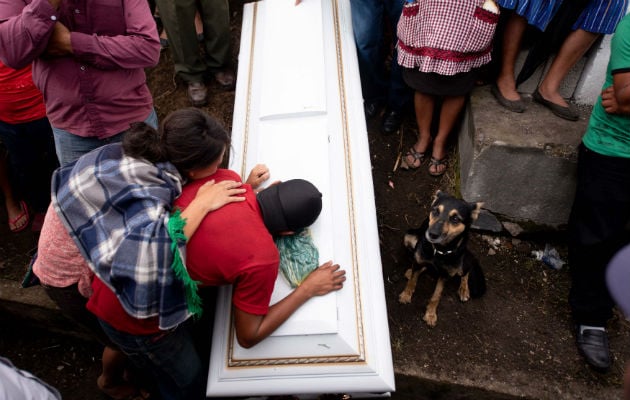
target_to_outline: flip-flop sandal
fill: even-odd
[[[403,159],[403,163],[401,164],[401,168],[406,169],[415,169],[419,168],[422,164],[426,156],[425,152],[419,152],[414,149],[414,147],[410,147],[408,151],[405,155]],[[408,157],[412,157],[413,159],[411,165],[407,160]],[[414,165],[418,162],[417,166]]]
[[[28,211],[27,205],[24,201],[20,201],[20,207],[22,211],[19,215],[12,219],[9,219],[8,224],[9,224],[9,228],[11,232],[16,233],[20,232],[26,229],[30,222],[30,217]],[[18,223],[22,222],[21,227]]]
[[[447,169],[448,164],[447,163],[447,158],[445,157],[441,159],[437,159],[433,157],[431,157],[429,163],[429,167],[428,171],[431,176],[438,177],[443,175]],[[443,165],[445,167],[441,171],[437,168]],[[436,172],[432,172],[431,167],[435,167]]]

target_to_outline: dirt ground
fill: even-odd
[[[416,130],[412,118],[408,117],[400,133],[383,137],[378,130],[378,120],[368,122],[370,149],[384,279],[393,357],[397,375],[415,375],[467,385],[483,386],[519,396],[528,393],[518,388],[540,385],[531,398],[600,398],[606,390],[620,388],[624,361],[630,359],[630,324],[617,315],[610,324],[611,348],[615,356],[614,366],[608,374],[597,374],[584,364],[575,349],[567,298],[569,287],[568,269],[552,270],[531,257],[531,250],[541,250],[547,242],[554,246],[566,261],[566,250],[561,233],[545,236],[514,238],[508,234],[491,235],[481,232],[474,233],[470,245],[481,260],[489,289],[484,297],[463,304],[457,298],[455,281],[447,285],[438,310],[438,324],[430,329],[422,320],[423,311],[435,283],[428,277],[421,278],[411,304],[399,304],[398,295],[405,285],[404,273],[411,260],[402,248],[402,237],[406,229],[418,226],[427,214],[431,196],[437,188],[457,194],[456,166],[452,162],[446,175],[438,179],[428,176],[426,165],[415,171],[393,170],[398,153],[412,144]],[[0,315],[0,356],[8,357],[18,366],[29,370],[60,389],[65,399],[102,398],[94,384],[99,371],[99,349],[97,345],[32,330]],[[189,105],[183,85],[174,79],[170,53],[164,50],[160,65],[146,72],[158,113],[161,119],[170,111]],[[29,253],[36,244],[35,237],[30,231],[11,236],[6,227],[6,216],[0,216],[0,257],[0,278],[20,280]],[[231,129],[234,91],[222,91],[213,81],[210,85],[210,103],[205,109]],[[449,389],[441,387],[423,391],[406,382],[399,384],[406,392],[393,395],[400,399],[440,398],[444,399],[473,398],[449,393]],[[232,1],[233,52],[237,60],[242,1]],[[588,392],[567,397],[573,382],[580,382],[589,388]],[[497,381],[494,376],[511,377],[508,381]],[[455,160],[453,147],[450,160]]]

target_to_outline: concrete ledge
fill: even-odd
[[[462,196],[468,201],[484,201],[486,209],[509,220],[530,222],[535,224],[557,228],[567,223],[575,188],[576,151],[588,122],[591,109],[584,109],[579,121],[573,122],[556,117],[547,109],[529,99],[528,108],[523,114],[510,112],[499,105],[490,92],[489,86],[474,89],[466,110],[458,141],[459,150]]]
[[[7,314],[18,320],[22,320],[31,325],[43,328],[49,331],[57,333],[76,337],[87,340],[93,340],[90,334],[86,332],[78,325],[73,321],[64,316],[54,302],[50,299],[41,286],[36,286],[28,288],[22,288],[19,282],[12,280],[0,279],[0,313]]]

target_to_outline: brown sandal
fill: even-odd
[[[431,176],[437,177],[442,176],[445,172],[448,166],[447,161],[447,157],[443,157],[442,159],[437,159],[433,157],[431,157],[429,163],[429,167],[428,171]],[[430,168],[435,167],[436,172],[432,172]],[[440,172],[439,168],[440,166],[444,166],[444,168]]]
[[[425,152],[420,152],[416,151],[414,147],[412,146],[405,155],[403,159],[403,163],[401,164],[401,168],[406,169],[415,169],[419,168],[422,164],[426,156]],[[407,160],[408,157],[411,157],[413,159],[411,165]],[[418,162],[417,166],[414,165]]]

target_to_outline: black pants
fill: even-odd
[[[578,324],[605,326],[607,321],[612,315],[613,302],[607,289],[605,281],[605,273],[608,262],[617,251],[630,241],[630,159],[625,158],[605,156],[592,151],[581,144],[579,149],[577,187],[569,222],[569,260],[572,284],[569,296],[569,302],[574,320]]]

